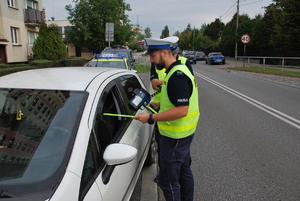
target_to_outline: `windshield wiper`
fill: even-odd
[[[18,196],[12,193],[8,192],[4,190],[1,190],[0,193],[0,199],[3,198],[11,198],[18,197]]]

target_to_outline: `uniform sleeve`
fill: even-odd
[[[190,79],[185,74],[180,71],[175,71],[169,79],[168,83],[168,87],[167,89],[169,98],[172,104],[173,104],[176,106],[188,106],[189,104],[189,99],[192,93],[192,84]]]
[[[150,79],[150,80],[154,79],[158,79],[158,75],[156,71],[155,65],[154,65],[151,63]]]

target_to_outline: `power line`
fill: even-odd
[[[232,7],[227,10],[224,14],[220,16],[220,18],[224,17],[225,14],[230,11],[230,13],[234,10],[231,10],[237,4],[236,2],[231,6]],[[231,11],[230,10],[231,10]],[[227,16],[227,15],[226,15]]]
[[[240,6],[244,6],[254,4],[262,1],[264,0],[259,0],[251,3],[245,4],[240,5]]]

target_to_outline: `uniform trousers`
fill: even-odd
[[[194,194],[194,180],[191,168],[190,146],[193,140],[194,134],[189,136],[181,139],[175,139],[160,135],[158,139],[159,153],[159,167],[160,167],[158,179],[158,183],[164,194],[166,201],[192,201]]]

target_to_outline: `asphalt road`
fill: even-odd
[[[300,145],[300,95],[299,78],[295,80],[291,78],[272,77],[267,79],[259,75],[227,70],[225,65],[206,65],[204,61],[199,61],[193,67],[199,88],[199,102],[201,110],[201,116],[191,149],[193,161],[192,166],[195,179],[195,193],[194,200],[272,200],[300,200]],[[153,189],[139,199],[144,201],[153,200],[163,201],[164,199],[161,193],[153,183],[154,174],[150,172],[151,176],[143,179],[141,191]],[[149,169],[145,169],[142,174],[149,173]],[[149,183],[144,183],[146,179]],[[147,77],[145,81],[147,86]],[[292,80],[293,83],[287,82]]]
[[[297,88],[271,82],[224,69],[216,68],[199,62],[193,66],[199,87],[201,117],[191,150],[193,161],[192,166],[195,178],[195,200],[300,200],[300,145],[300,90]]]

